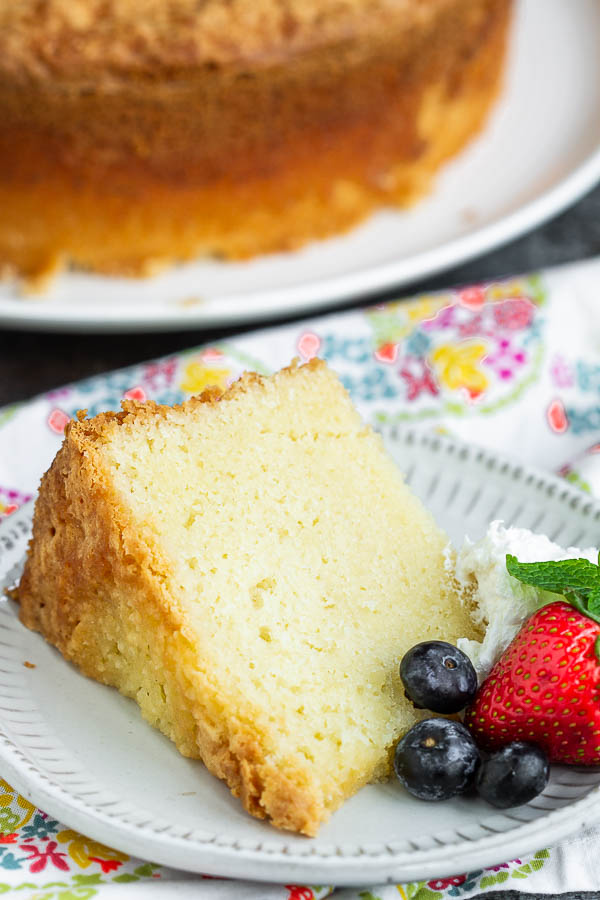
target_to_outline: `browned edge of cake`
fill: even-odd
[[[279,55],[197,60],[193,65],[165,65],[163,78],[151,76],[143,69],[105,71],[96,59],[96,80],[73,64],[66,74],[48,64],[25,77],[18,64],[0,66],[0,206],[0,265],[35,279],[71,263],[93,270],[129,274],[149,274],[167,264],[208,254],[236,259],[297,247],[310,240],[346,230],[380,206],[410,204],[428,190],[433,173],[481,127],[500,85],[511,0],[439,0],[408,11],[383,2],[378,26],[353,14],[345,24],[343,8],[328,45],[317,34],[297,48],[293,37],[282,35]],[[161,71],[161,51],[159,47],[155,66]]]
[[[175,598],[159,588],[170,567],[155,546],[127,516],[120,499],[105,480],[95,447],[108,423],[168,415],[170,408],[151,402],[122,401],[122,412],[107,412],[87,420],[85,410],[66,426],[64,443],[42,481],[34,515],[33,533],[24,572],[14,597],[20,604],[20,620],[29,628],[38,631],[85,674],[134,697],[143,709],[143,699],[116,681],[116,670],[106,656],[107,634],[99,635],[94,614],[99,602],[113,603],[112,584],[125,585],[129,599],[103,612],[103,629],[116,640],[125,632],[132,643],[128,650],[130,660],[147,670],[146,687],[151,692],[158,683],[167,694],[175,715],[152,723],[170,737],[184,756],[201,759],[212,774],[224,780],[249,813],[258,818],[269,818],[274,826],[314,836],[327,814],[320,798],[304,771],[282,771],[264,758],[250,722],[231,722],[226,729],[215,718],[214,708],[202,702],[202,690],[212,691],[210,683],[192,684],[188,674],[193,665],[193,638]],[[225,392],[213,387],[175,407],[189,410],[200,404],[217,404],[225,397],[232,397],[264,381],[261,375],[246,373]],[[306,364],[310,370],[324,364],[316,359]],[[298,367],[295,362],[284,372],[292,372]]]

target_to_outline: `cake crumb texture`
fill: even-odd
[[[183,755],[202,759],[211,772],[224,780],[250,813],[283,828],[313,836],[335,808],[366,783],[389,775],[391,750],[397,738],[421,716],[404,697],[397,670],[402,654],[420,639],[474,637],[473,626],[444,570],[445,537],[409,490],[376,434],[362,423],[340,383],[323,362],[314,361],[267,378],[248,373],[224,393],[213,388],[177,407],[126,401],[122,411],[69,423],[63,445],[41,483],[28,558],[18,591],[23,623],[40,632],[87,675],[114,686],[138,703],[145,718],[174,741]]]

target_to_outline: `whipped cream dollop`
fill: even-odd
[[[486,630],[482,642],[460,638],[457,645],[471,658],[480,680],[485,678],[494,664],[516,634],[525,620],[540,607],[561,597],[555,594],[522,583],[510,575],[506,568],[506,554],[513,554],[521,562],[536,562],[577,558],[586,558],[595,564],[598,560],[598,549],[561,548],[547,537],[522,528],[512,527],[506,528],[502,521],[493,521],[483,539],[473,542],[467,538],[451,565],[465,602],[474,602],[473,619]]]

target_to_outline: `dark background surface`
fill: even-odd
[[[68,382],[170,353],[247,330],[238,326],[234,329],[200,330],[141,334],[89,335],[16,331],[0,329],[0,406],[22,400]],[[377,297],[369,302],[460,284],[495,278],[586,258],[600,254],[600,185],[569,210],[527,235],[479,258],[433,277],[424,279]],[[365,305],[364,299],[346,307]],[[260,324],[262,328],[276,321]]]

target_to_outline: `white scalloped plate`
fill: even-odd
[[[393,782],[364,788],[332,817],[315,840],[284,833],[248,816],[222,783],[208,774],[201,763],[182,758],[169,741],[142,720],[135,704],[112,690],[83,677],[38,636],[20,625],[14,603],[0,600],[0,773],[28,799],[72,828],[133,855],[196,872],[265,881],[354,885],[429,879],[492,865],[549,846],[600,815],[600,770],[555,767],[547,790],[527,806],[500,812],[471,797],[431,805],[412,798]],[[385,434],[387,447],[456,545],[466,534],[478,539],[494,518],[543,532],[563,545],[598,545],[600,536],[600,505],[566,483],[481,450],[407,429]],[[28,505],[12,515],[0,528],[0,584],[16,580],[29,533],[31,509]]]
[[[313,311],[402,286],[410,282],[458,264],[518,236],[561,211],[588,191],[600,177],[600,5],[596,0],[519,0],[504,91],[483,133],[440,173],[431,195],[408,211],[383,211],[346,235],[314,243],[297,252],[267,255],[244,263],[199,261],[176,267],[150,280],[129,280],[72,272],[60,276],[46,296],[22,298],[10,284],[0,284],[0,323],[6,326],[41,330],[106,331],[181,329],[224,326]]]

